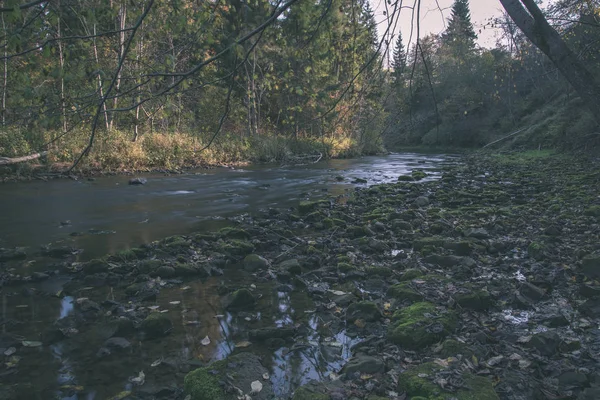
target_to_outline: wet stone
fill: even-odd
[[[596,286],[585,284],[580,287],[580,288],[579,292],[581,296],[588,298],[600,297],[600,286]]]
[[[555,354],[558,350],[558,346],[560,342],[560,338],[556,332],[550,331],[542,332],[534,335],[528,343],[530,347],[538,351],[542,355],[547,356],[551,356]]]
[[[252,293],[247,289],[239,289],[231,294],[229,304],[227,305],[227,309],[232,310],[245,310],[252,309],[254,306],[256,301]]]
[[[256,254],[251,254],[244,257],[243,263],[244,269],[253,272],[253,271],[264,270],[268,268],[269,264],[268,260],[263,257]]]
[[[291,259],[289,260],[283,261],[283,262],[279,264],[279,267],[293,275],[297,275],[302,273],[302,269],[300,263],[298,259]]]
[[[430,203],[429,199],[427,197],[423,196],[419,196],[414,200],[414,204],[419,207],[425,207],[429,205]]]
[[[295,334],[295,329],[292,327],[268,327],[252,330],[248,333],[251,340],[257,340],[262,341],[275,338],[282,339],[293,337]]]
[[[563,373],[558,377],[558,381],[559,387],[563,390],[570,390],[576,388],[582,388],[588,386],[589,382],[587,375],[573,371],[568,371]]]
[[[173,327],[171,320],[165,315],[161,313],[151,313],[141,323],[140,328],[144,335],[144,338],[148,340],[160,338],[165,336],[169,334]]]
[[[381,313],[375,303],[367,301],[363,301],[351,304],[346,311],[346,321],[353,321],[361,319],[367,322],[372,322],[381,319]]]
[[[342,369],[342,373],[347,373],[345,374],[351,375],[355,373],[372,374],[384,372],[385,368],[384,362],[379,358],[368,356],[363,355],[359,355],[350,359],[346,365]]]
[[[589,255],[584,257],[582,261],[582,265],[581,269],[583,274],[589,278],[594,279],[600,277],[600,255]]]
[[[494,303],[493,299],[488,291],[482,290],[478,290],[471,292],[467,293],[463,293],[455,295],[455,299],[457,303],[460,307],[469,309],[477,311],[484,311],[492,307]]]
[[[486,229],[482,228],[468,228],[464,233],[465,237],[470,237],[478,239],[489,239],[490,235]]]
[[[544,298],[546,294],[546,290],[527,282],[521,283],[521,285],[519,290],[521,294],[526,297],[535,301],[538,301]]]

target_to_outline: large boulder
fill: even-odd
[[[160,313],[151,313],[141,322],[140,328],[144,335],[144,339],[150,340],[160,338],[165,336],[169,334],[173,327],[171,320],[164,314]]]
[[[392,318],[392,322],[388,330],[387,338],[393,343],[409,349],[422,349],[444,338],[447,334],[455,329],[456,325],[456,316],[452,311],[442,310],[438,310],[434,304],[426,302],[419,302],[401,310],[395,312]]]

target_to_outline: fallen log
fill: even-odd
[[[529,128],[530,127],[526,127],[518,130],[510,134],[492,142],[487,144],[486,145],[482,147],[482,149],[500,142],[513,136]]]
[[[49,152],[45,151],[43,152],[37,153],[25,156],[12,158],[4,157],[0,157],[0,165],[8,165],[15,164],[40,158],[41,157],[45,156]]]

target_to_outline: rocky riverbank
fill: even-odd
[[[600,399],[599,353],[600,349],[600,246],[598,241],[600,213],[600,173],[595,163],[558,155],[545,157],[469,157],[457,166],[447,167],[439,181],[416,183],[423,173],[403,178],[399,182],[355,190],[351,195],[319,201],[306,201],[289,210],[268,209],[258,215],[239,217],[235,225],[215,233],[172,237],[153,244],[82,264],[65,261],[48,270],[25,276],[10,272],[14,264],[27,262],[19,251],[1,253],[5,299],[32,298],[69,304],[52,324],[37,325],[24,312],[5,312],[1,346],[5,359],[0,373],[13,383],[0,386],[0,398],[47,398],[50,392],[61,398],[90,392],[90,385],[107,386],[107,392],[94,388],[96,395],[116,399],[358,399],[470,400],[507,399]],[[43,368],[41,354],[49,346],[56,357],[47,356],[48,365],[72,353],[70,379],[37,383],[31,374]],[[58,294],[29,282],[51,280],[53,275],[70,275],[71,279]]]

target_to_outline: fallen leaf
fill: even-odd
[[[500,363],[501,363],[504,358],[505,357],[501,355],[499,356],[493,357],[488,360],[487,360],[486,364],[491,367],[492,367]]]
[[[143,385],[145,381],[145,375],[143,371],[141,371],[137,377],[130,377],[129,380],[132,383],[139,386]]]
[[[361,380],[368,380],[372,378],[373,376],[374,375],[366,374],[362,374],[360,377]]]
[[[245,348],[250,346],[251,344],[251,342],[247,341],[243,341],[235,344],[235,347],[238,348]]]
[[[159,305],[156,305],[152,306],[148,306],[147,308],[151,310],[156,310],[160,308],[160,306]]]
[[[362,319],[358,319],[354,321],[354,325],[361,329],[365,327],[366,325],[365,321]]]
[[[17,356],[11,356],[5,364],[6,367],[10,369],[11,368],[13,368],[17,366],[21,358]]]
[[[261,382],[257,380],[251,383],[251,394],[255,394],[261,392],[263,388],[263,386]]]
[[[269,378],[269,373],[264,373],[262,376],[264,380],[268,380]]]
[[[180,301],[172,301],[170,302],[169,303],[169,304],[174,305],[178,305],[182,302]]]
[[[16,351],[16,348],[15,347],[11,347],[7,349],[4,353],[5,356],[9,356],[13,355]]]
[[[158,359],[151,363],[151,367],[156,367],[160,365],[163,361],[163,359],[161,358],[159,359]]]
[[[329,290],[329,292],[337,296],[341,296],[347,294],[347,293],[342,291],[336,290]]]
[[[42,346],[42,342],[38,341],[22,341],[22,345],[25,347],[38,347]]]
[[[210,345],[211,341],[208,335],[206,337],[201,340],[201,344],[204,346]]]

